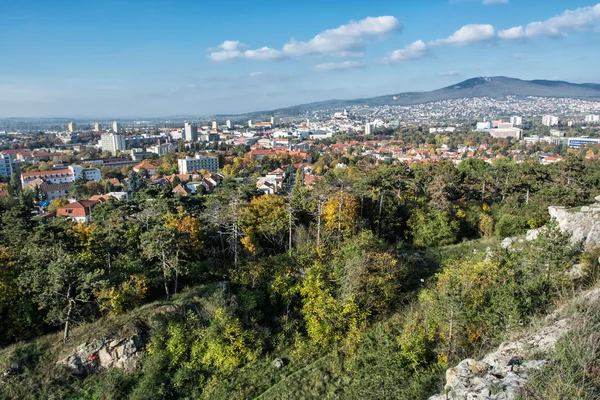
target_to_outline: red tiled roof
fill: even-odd
[[[43,176],[57,174],[64,174],[71,175],[71,170],[67,169],[62,169],[64,170],[52,170],[48,171],[34,172],[22,173],[23,178],[24,177],[33,176]]]

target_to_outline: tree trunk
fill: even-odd
[[[321,225],[322,204],[320,200],[318,203],[318,207],[317,214],[318,212],[317,219],[317,248],[321,247],[320,246],[321,226]]]
[[[175,271],[174,284],[173,293],[176,294],[178,293],[178,275],[177,271]]]
[[[530,190],[528,186],[526,194],[526,205],[528,205],[529,204]]]
[[[166,261],[166,257],[163,249],[162,254],[162,261],[163,279],[164,287],[167,299],[170,299],[170,292],[168,286],[168,267]]]
[[[481,201],[483,202],[485,198],[486,185],[486,181],[484,178],[482,188],[482,194]]]
[[[108,252],[107,253],[108,269],[109,274],[111,271],[111,257],[112,259],[110,251]]]
[[[343,202],[343,190],[341,190],[340,193],[340,197],[338,211],[338,247],[341,240],[341,236],[342,238],[341,231],[341,221]]]
[[[380,194],[379,209],[378,217],[378,221],[377,236],[380,237],[381,235],[381,222],[382,214],[383,200],[385,192],[386,191],[382,191]]]
[[[450,314],[449,328],[448,347],[448,362],[450,363],[452,362],[453,354],[453,334],[454,314],[454,307],[451,307]]]
[[[292,221],[293,217],[293,210],[291,200],[291,193],[290,191],[289,206],[289,211],[288,232],[288,250],[291,255],[292,249],[292,229],[293,225]]]
[[[71,290],[71,286],[69,286],[67,293],[67,297],[68,307],[65,322],[63,337],[63,341],[67,341],[69,333],[70,317],[73,308],[73,304],[74,302],[71,298],[70,294]]]

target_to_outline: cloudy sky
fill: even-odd
[[[330,99],[374,96],[409,91],[433,90],[476,76],[508,76],[526,79],[550,79],[600,83],[600,3],[572,0],[424,0],[418,2],[394,0],[306,0],[300,1],[244,0],[52,0],[0,0],[0,116],[145,117],[187,114],[240,113]]]

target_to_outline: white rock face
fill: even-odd
[[[79,345],[72,354],[57,363],[63,365],[74,373],[80,375],[98,372],[106,370],[110,368],[120,368],[132,373],[138,366],[139,354],[143,349],[143,341],[136,335],[129,338],[120,340],[102,339],[93,340],[92,342]]]
[[[585,248],[593,247],[600,244],[600,203],[596,203],[579,209],[568,209],[564,207],[549,207],[549,212],[551,217],[555,218],[562,232],[570,232],[572,236],[571,240],[573,244],[579,243],[583,243]],[[600,196],[595,199],[598,201]]]
[[[568,320],[562,319],[546,327],[517,341],[502,343],[496,351],[487,355],[480,361],[469,359],[461,361],[456,367],[448,369],[446,373],[446,393],[433,396],[429,400],[465,399],[474,400],[515,400],[520,390],[527,382],[530,371],[542,368],[546,364],[545,360],[527,359],[528,355],[548,353],[554,349],[556,344],[569,330]]]

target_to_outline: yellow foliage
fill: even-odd
[[[115,314],[119,314],[136,305],[140,304],[144,299],[148,290],[148,278],[142,275],[131,275],[128,280],[124,281],[117,287],[112,287],[99,290],[96,294],[101,310],[109,310]]]
[[[350,194],[345,192],[341,192],[329,197],[323,206],[323,217],[325,230],[331,233],[340,231],[341,237],[349,237],[356,229],[356,221],[358,217],[358,203],[354,197]]]
[[[194,252],[198,252],[202,250],[203,241],[202,240],[202,232],[199,218],[194,217],[187,215],[184,209],[180,206],[177,210],[177,214],[171,214],[167,215],[167,226],[176,229],[181,234],[188,234],[187,247],[189,248]]]
[[[73,225],[70,229],[70,233],[74,236],[79,244],[83,246],[87,246],[92,236],[96,229],[96,225],[92,223],[93,224],[77,224]]]

